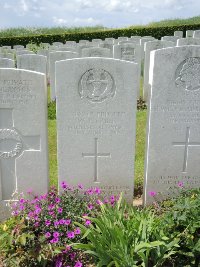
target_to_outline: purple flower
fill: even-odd
[[[86,220],[85,225],[88,226],[92,223],[91,222],[90,220]]]
[[[154,197],[156,194],[156,192],[154,191],[150,191],[148,192],[149,196]]]
[[[65,225],[70,225],[71,221],[71,219],[67,219],[66,221],[65,219]]]
[[[97,199],[96,202],[98,205],[102,205],[103,204],[101,200]]]
[[[52,237],[51,236],[50,232],[46,232],[45,235],[46,238]]]
[[[179,181],[177,185],[178,185],[178,187],[182,188],[184,184],[182,181]]]
[[[51,225],[51,221],[50,220],[46,220],[45,223],[46,226],[50,226]]]
[[[39,214],[42,210],[41,208],[36,208],[34,212],[35,214]]]
[[[91,204],[88,204],[88,209],[91,210],[95,207]]]
[[[23,199],[23,198],[18,201],[22,204],[26,202],[25,199]]]
[[[59,221],[55,221],[54,224],[55,227],[59,226]]]
[[[61,225],[65,224],[65,220],[64,219],[60,219],[59,222],[60,226]]]
[[[101,189],[99,188],[95,188],[95,193],[99,195],[101,193]]]
[[[87,190],[86,193],[86,194],[91,195],[95,194],[94,193],[94,190],[91,188]]]
[[[24,210],[25,208],[25,206],[21,205],[19,207],[20,210]]]
[[[83,189],[83,185],[82,184],[78,184],[78,188],[81,189]]]
[[[54,238],[50,240],[50,243],[54,244],[52,243],[58,243],[59,239],[58,238]]]
[[[75,267],[82,267],[83,266],[81,262],[79,261],[78,260],[74,266]]]
[[[115,201],[115,196],[113,195],[110,196],[110,200],[111,202]]]
[[[62,181],[61,184],[61,186],[63,189],[67,189],[68,188],[68,184],[64,181]]]
[[[58,213],[62,213],[63,210],[60,206],[58,209]]]
[[[70,231],[72,232],[68,232],[67,234],[67,236],[69,239],[73,239],[75,236],[74,232]]]
[[[55,200],[56,203],[60,203],[60,198],[58,197],[56,197]]]
[[[54,232],[53,235],[54,238],[58,238],[60,236],[59,232]]]
[[[71,254],[69,255],[71,260],[75,260],[74,259],[76,255],[74,251],[73,253],[69,253]]]
[[[81,231],[80,228],[76,228],[74,231],[75,234],[78,235],[82,232]]]

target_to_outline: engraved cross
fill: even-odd
[[[99,153],[98,150],[98,138],[95,138],[95,149],[94,153],[82,153],[82,157],[91,157],[95,159],[94,168],[94,182],[98,182],[98,158],[107,157],[111,157],[111,154],[109,153]]]
[[[13,109],[7,108],[1,108],[0,111],[0,200],[6,200],[10,199],[13,192],[18,189],[17,173],[16,166],[16,159],[20,157],[24,152],[29,151],[41,151],[41,139],[39,135],[31,136],[23,136],[15,127],[13,116]]]
[[[187,171],[188,157],[188,153],[189,147],[200,147],[200,142],[190,142],[190,127],[187,127],[186,130],[186,138],[185,142],[173,142],[172,145],[175,146],[182,147],[186,148],[184,150],[184,156],[183,167],[183,171],[181,172],[185,172]]]

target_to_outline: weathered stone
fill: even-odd
[[[45,78],[44,74],[24,70],[12,69],[0,69],[0,92],[1,96],[0,101],[0,197],[1,207],[5,206],[8,200],[12,199],[13,192],[24,193],[31,189],[38,194],[43,194],[47,192],[49,183],[48,178],[48,159],[47,136],[47,91]],[[0,208],[2,213],[0,220],[4,219],[6,211],[5,212]]]
[[[144,200],[146,204],[154,201],[151,192],[156,192],[158,200],[178,193],[178,188],[182,186],[187,187],[200,187],[200,91],[200,46],[184,46],[179,47],[169,48],[153,51],[151,53],[150,73],[152,74],[150,79],[151,89],[148,126],[146,166],[145,177],[145,195]]]
[[[136,100],[136,95],[138,80],[138,65],[131,62],[101,58],[83,58],[56,62],[57,111],[58,147],[58,154],[59,184],[64,180],[75,186],[79,183],[83,184],[85,188],[93,187],[94,188],[99,187],[106,193],[110,195],[123,191],[127,200],[132,203],[133,193],[133,189],[135,138]]]

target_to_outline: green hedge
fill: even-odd
[[[54,34],[46,34],[31,36],[13,37],[7,38],[9,37],[0,38],[0,46],[7,45],[13,46],[17,44],[20,45],[25,45],[29,43],[33,43],[37,44],[44,43],[48,43],[52,44],[54,42],[59,41],[64,43],[67,41],[75,41],[77,42],[82,39],[86,40],[90,40],[98,38],[103,39],[111,37],[117,38],[120,36],[125,36],[129,37],[133,35],[146,36],[152,36],[159,39],[163,36],[168,35],[174,35],[174,31],[178,30],[183,31],[185,36],[186,30],[191,30],[200,29],[200,24],[186,25],[173,26],[155,27],[142,26],[132,27],[121,29],[117,29],[101,31],[88,32],[78,33]]]

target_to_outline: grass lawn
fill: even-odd
[[[135,167],[135,190],[136,194],[140,194],[142,191],[143,182],[144,174],[144,161],[145,141],[146,119],[146,111],[138,111],[137,113],[136,142],[136,146]],[[56,120],[48,120],[49,150],[50,179],[50,184],[53,185],[57,186],[58,182],[57,165],[57,151],[56,130]]]

